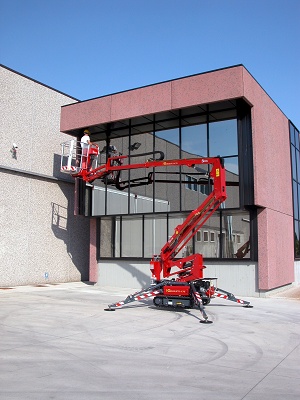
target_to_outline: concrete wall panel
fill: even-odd
[[[142,115],[147,115],[163,111],[182,108],[197,104],[203,104],[230,99],[234,99],[243,96],[243,66],[220,70],[179,79],[171,81],[127,91],[63,107],[61,114],[61,130],[65,132],[71,130],[113,121],[136,117]]]
[[[269,209],[262,209],[258,215],[258,229],[259,233],[258,244],[258,264],[259,268],[258,272],[259,276],[259,288],[262,290],[266,290],[271,289],[291,283],[294,281],[294,265],[293,232],[293,218],[277,211]]]
[[[252,112],[252,130],[254,169],[254,194],[255,204],[266,208],[258,213],[258,239],[259,275],[259,288],[265,290],[275,288],[290,283],[294,281],[293,220],[292,185],[290,150],[289,127],[288,120],[279,108],[248,72],[244,70],[244,78],[245,96],[253,103]]]
[[[85,221],[81,217],[73,218],[74,185],[67,183],[58,184],[55,182],[22,176],[12,173],[1,173],[2,186],[1,201],[1,244],[0,261],[1,267],[0,286],[7,286],[88,280],[88,264],[89,232]]]
[[[138,116],[151,114],[162,111],[171,109],[171,83],[169,82],[151,86],[125,92],[112,96],[112,108],[111,117],[112,121],[135,117]]]
[[[75,101],[64,95],[4,68],[0,68],[1,93],[2,97],[1,108],[1,115],[5,117],[0,119],[0,127],[2,151],[0,157],[0,164],[9,167],[52,176],[59,176],[59,165],[53,165],[60,156],[60,143],[71,138],[60,132],[59,127],[61,105]],[[12,158],[11,149],[14,142],[18,146],[16,159]]]
[[[245,69],[244,71],[245,95],[253,104],[252,113],[253,147],[255,194],[255,204],[264,207],[268,207],[292,216],[292,187],[290,150],[289,127],[288,120],[278,107],[267,94]]]
[[[149,286],[151,282],[151,274],[149,264],[149,262],[145,261],[143,262],[119,260],[113,261],[104,260],[97,264],[99,269],[98,276],[99,278],[97,284],[102,287],[109,286],[113,287],[130,288],[138,290],[143,288]]]
[[[111,121],[111,96],[104,96],[106,97],[89,100],[89,101],[72,104],[72,107],[66,106],[62,107],[61,112],[61,120],[60,129],[62,132],[66,132],[69,130],[83,128],[94,125]]]
[[[243,95],[243,67],[240,66],[236,67],[193,76],[172,81],[172,108],[176,109],[199,104],[204,104],[242,97]]]
[[[0,241],[0,286],[7,286],[88,280],[89,220],[82,217],[74,217],[74,180],[66,175],[60,173],[60,143],[69,140],[69,136],[62,134],[59,130],[60,111],[63,104],[72,103],[73,99],[65,95],[6,68],[0,67],[1,94],[2,94],[0,127],[1,137],[0,174],[1,174],[0,211],[1,234]],[[12,157],[11,149],[14,142],[18,146],[16,159]]]
[[[204,277],[214,277],[218,278],[217,284],[221,288],[240,296],[252,296],[257,297],[260,295],[256,286],[257,267],[256,263],[250,262],[233,263],[229,262],[215,263],[211,262],[205,262],[206,268],[204,272]],[[140,262],[131,260],[106,261],[104,260],[98,263],[99,273],[99,279],[97,284],[102,287],[108,286],[133,289],[138,290],[147,287],[151,281],[150,262]]]

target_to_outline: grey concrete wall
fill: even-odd
[[[71,178],[60,173],[60,143],[70,138],[66,135],[59,132],[61,105],[72,103],[74,99],[8,69],[0,66],[1,96],[1,113],[0,128],[1,140],[0,167],[1,186],[0,201],[1,206],[0,219],[1,228],[0,245],[0,287],[20,285],[88,280],[89,246],[89,219],[73,216],[74,198],[74,183]],[[11,151],[14,142],[18,147],[15,159]]]
[[[300,284],[300,261],[295,261],[294,265],[295,273],[295,283]]]
[[[62,177],[59,172],[59,164],[54,163],[54,157],[60,155],[60,143],[71,138],[71,137],[60,132],[60,111],[63,104],[74,103],[73,99],[56,91],[0,66],[1,96],[1,113],[2,117],[0,122],[1,132],[1,142],[2,150],[0,156],[0,164],[6,166],[19,169],[52,176]],[[17,159],[13,159],[10,152],[13,143],[18,144],[17,155]]]
[[[205,261],[206,268],[204,271],[204,278],[218,278],[217,285],[221,288],[240,296],[248,296],[259,297],[260,295],[257,289],[257,264],[253,262],[241,261],[239,264],[227,262],[222,262],[214,263]],[[134,289],[140,289],[150,284],[151,278],[150,263],[146,261],[141,262],[132,260],[120,260],[116,261],[104,260],[98,263],[99,270],[98,273],[98,285],[102,287],[109,286],[114,287]]]
[[[101,287],[106,287],[108,286],[113,287],[124,288],[141,289],[150,285],[151,281],[151,276],[150,265],[148,261],[120,260],[106,260],[98,263],[98,280],[97,284]]]

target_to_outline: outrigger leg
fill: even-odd
[[[119,308],[129,303],[136,301],[140,301],[150,297],[152,297],[162,293],[161,289],[165,284],[166,283],[162,282],[156,285],[152,285],[145,289],[143,289],[127,296],[125,300],[115,303],[108,305],[108,308],[104,309],[106,311],[115,311],[116,308]]]
[[[212,323],[213,321],[208,320],[208,317],[204,309],[204,307],[201,296],[200,296],[199,292],[197,292],[192,281],[190,284],[191,289],[195,302],[198,306],[203,319],[198,322],[203,323]]]
[[[219,288],[216,288],[213,296],[216,297],[222,298],[226,300],[232,301],[243,305],[246,308],[253,308],[249,301],[243,300],[235,297],[234,294],[231,293]]]

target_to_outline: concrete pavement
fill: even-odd
[[[300,300],[294,296],[285,298],[280,295],[270,298],[248,298],[255,308],[249,309],[222,299],[214,299],[205,309],[213,324],[199,324],[200,314],[197,309],[177,311],[164,310],[153,307],[151,299],[110,312],[104,311],[108,304],[124,299],[130,291],[111,288],[101,288],[80,282],[38,287],[19,287],[0,291],[0,400],[42,400],[46,399],[67,400],[135,400],[139,399],[183,400],[187,399],[224,400],[295,400],[300,398]]]

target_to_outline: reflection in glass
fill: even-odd
[[[201,125],[197,125],[185,127],[181,128],[181,134],[182,158],[201,157],[207,157],[207,127],[206,123]]]
[[[144,257],[152,258],[153,255],[159,254],[161,249],[167,240],[167,221],[166,216],[157,218],[153,217],[145,218],[144,225]]]
[[[238,157],[230,157],[224,159],[224,163],[226,172],[226,186],[227,198],[223,207],[230,208],[239,208],[240,201],[239,198],[239,186],[238,163]]]
[[[226,180],[238,182],[237,129],[237,119],[230,120],[198,124],[163,130],[160,122],[156,124],[157,132],[145,132],[128,136],[117,136],[119,132],[111,130],[109,134],[111,138],[110,143],[116,147],[122,155],[130,155],[129,159],[123,160],[123,165],[127,163],[144,164],[152,155],[146,156],[145,153],[151,154],[155,151],[162,151],[168,160],[183,158],[200,157],[208,157],[208,150],[212,157],[218,155],[225,157]],[[196,207],[203,201],[202,197],[209,193],[209,187],[201,184],[195,187],[199,177],[185,167],[169,166],[167,167],[144,168],[125,170],[121,172],[122,186],[126,188],[121,193],[128,197],[113,195],[114,185],[105,186],[99,179],[95,181],[94,186],[105,187],[106,196],[102,195],[101,200],[104,196],[104,203],[101,207],[94,204],[94,208],[98,212],[92,215],[101,215],[103,211],[109,215],[132,214],[137,212],[136,203],[131,197],[136,195],[145,197],[145,204],[152,200],[152,207],[144,207],[142,211],[147,213],[162,211],[157,201],[167,202],[169,211],[181,211],[190,210]],[[238,185],[233,188],[229,186],[226,207],[239,207]],[[148,173],[154,173],[154,183],[141,186],[134,185],[130,181],[148,177]],[[102,150],[99,157],[102,164],[106,162],[106,153]],[[107,141],[103,140],[98,143],[101,150],[105,148]],[[95,196],[95,201],[99,203],[99,196]],[[114,200],[122,198],[122,204]],[[179,118],[176,123],[180,125]],[[196,167],[197,173],[200,168]],[[186,185],[187,180],[191,182]]]
[[[295,219],[299,219],[299,203],[298,198],[299,200],[298,193],[298,185],[296,181],[293,181],[293,195],[294,213],[294,217]]]
[[[177,128],[173,129],[169,129],[161,131],[157,131],[156,134],[156,138],[160,138],[167,144],[166,142],[168,142],[171,144],[176,145],[176,146],[179,150],[179,129]],[[155,147],[159,150],[160,150],[157,146]]]
[[[300,257],[300,243],[299,239],[300,239],[299,235],[300,231],[300,226],[299,221],[294,220],[294,241],[295,257]]]
[[[142,217],[136,217],[134,218],[123,218],[122,221],[121,249],[121,257],[142,257],[142,240],[143,236],[142,221]]]
[[[291,142],[295,147],[295,130],[292,124],[290,124],[290,138]]]
[[[143,133],[145,134],[134,135],[131,139],[130,157],[129,162],[131,164],[145,164],[147,160],[154,156],[150,153],[153,152],[153,139],[154,138],[152,133]],[[150,199],[153,199],[153,185],[134,186],[134,181],[129,186],[130,193],[133,194],[144,196]],[[133,169],[127,172],[127,180],[132,179],[137,179],[146,178],[151,171],[152,173],[152,168],[151,170],[144,168],[137,169]],[[139,146],[132,146],[136,143]],[[133,213],[132,208],[129,213]],[[153,208],[149,211],[152,212]],[[122,179],[123,177],[123,171],[122,173]]]
[[[245,258],[249,258],[250,254],[250,222],[249,215],[245,214],[230,215],[223,211],[223,229],[224,239],[223,258],[237,258],[241,259]]]
[[[216,213],[202,226],[198,232],[195,237],[195,253],[199,253],[203,255],[203,257],[210,258],[218,258],[220,255],[220,246],[219,242],[220,224],[220,218],[219,213]]]
[[[297,179],[299,183],[300,181],[300,151],[296,150],[296,158],[295,156],[296,160],[294,161],[296,161],[297,171]]]
[[[143,164],[153,156],[140,155],[162,150],[168,160],[196,157],[214,157],[219,155],[224,158],[227,184],[227,199],[221,211],[215,213],[180,252],[177,257],[183,257],[198,252],[207,258],[250,258],[249,246],[250,226],[248,213],[239,211],[239,184],[237,119],[205,123],[208,119],[212,120],[213,116],[206,114],[203,108],[200,119],[198,107],[194,113],[197,119],[186,116],[173,118],[172,123],[165,118],[154,125],[154,116],[144,130],[139,130],[137,126],[128,128],[128,136],[120,137],[117,130],[111,132],[111,141],[123,155],[132,156],[123,163]],[[154,183],[149,185],[139,186],[130,185],[124,190],[116,193],[116,186],[106,186],[106,194],[101,193],[96,199],[104,204],[96,215],[103,215],[105,211],[118,217],[101,219],[101,231],[106,234],[100,236],[100,257],[151,257],[159,252],[166,242],[173,234],[176,226],[182,224],[186,217],[184,212],[194,210],[206,199],[212,187],[199,180],[200,174],[208,172],[208,167],[202,165],[195,168],[173,166],[135,169],[128,171],[122,171],[122,182],[146,176],[153,171]],[[106,141],[100,141],[98,147],[103,148]],[[123,214],[136,214],[134,218]],[[294,153],[293,164],[297,165]],[[226,118],[233,118],[228,113]],[[177,213],[169,214],[170,210]],[[98,186],[104,186],[101,181]],[[173,128],[161,130],[166,127]]]
[[[298,151],[299,149],[300,151],[300,144],[299,146],[300,138],[299,133],[295,128],[295,145]]]
[[[293,179],[296,180],[297,180],[297,176],[296,159],[296,150],[294,146],[291,146],[292,165],[292,171]]]
[[[234,180],[238,182],[239,180],[239,176],[238,178],[239,172],[238,159],[237,155],[236,157],[225,157],[224,159],[226,172],[231,174],[230,175],[229,178]]]
[[[299,131],[290,123],[291,154],[292,172],[292,176],[293,182],[292,180],[293,190],[293,210],[294,214],[295,234],[294,244],[295,252],[295,258],[300,258],[299,239],[299,233],[300,221],[299,223],[300,215],[300,162],[299,139]]]
[[[182,224],[184,221],[187,215],[184,216],[183,217],[181,213],[180,215],[175,215],[170,217],[168,223],[169,221],[168,232],[168,240],[171,238],[174,233],[177,226]],[[177,257],[180,258],[185,257],[186,253],[186,248],[184,248],[178,253]]]
[[[222,156],[227,156],[238,155],[237,130],[237,119],[215,122],[209,124],[209,156],[214,157],[219,155]]]
[[[100,230],[99,234],[100,234],[99,240],[100,244],[100,257],[112,257],[114,256],[113,251],[112,241],[114,229],[114,225],[113,220],[112,218],[102,218],[100,221]],[[117,254],[118,257],[121,254]]]
[[[180,190],[180,167],[176,166],[170,166],[166,167],[159,167],[155,168],[155,197],[168,201],[170,205],[170,211],[180,211],[181,205]],[[172,160],[180,158],[179,137],[179,128],[167,130],[158,132],[157,131],[155,139],[155,150],[164,152],[165,160]],[[165,183],[159,183],[162,179]]]
[[[169,238],[174,234],[175,228],[181,225],[184,221],[187,215],[171,215],[167,221],[166,216],[144,218],[144,225],[142,217],[136,218],[117,218],[114,226],[114,218],[106,219],[101,219],[100,252],[100,257],[147,257],[151,258],[154,254],[159,254],[161,249]],[[195,253],[200,253],[206,258],[227,258],[250,259],[250,220],[249,213],[245,212],[236,212],[233,214],[222,209],[222,221],[219,212],[215,214],[201,226],[196,234],[177,255],[177,257],[183,257]],[[115,256],[111,245],[110,238],[113,238]],[[297,220],[294,225],[299,229],[299,224]],[[296,235],[300,234],[298,229]],[[222,233],[221,230],[221,222],[222,222]]]

